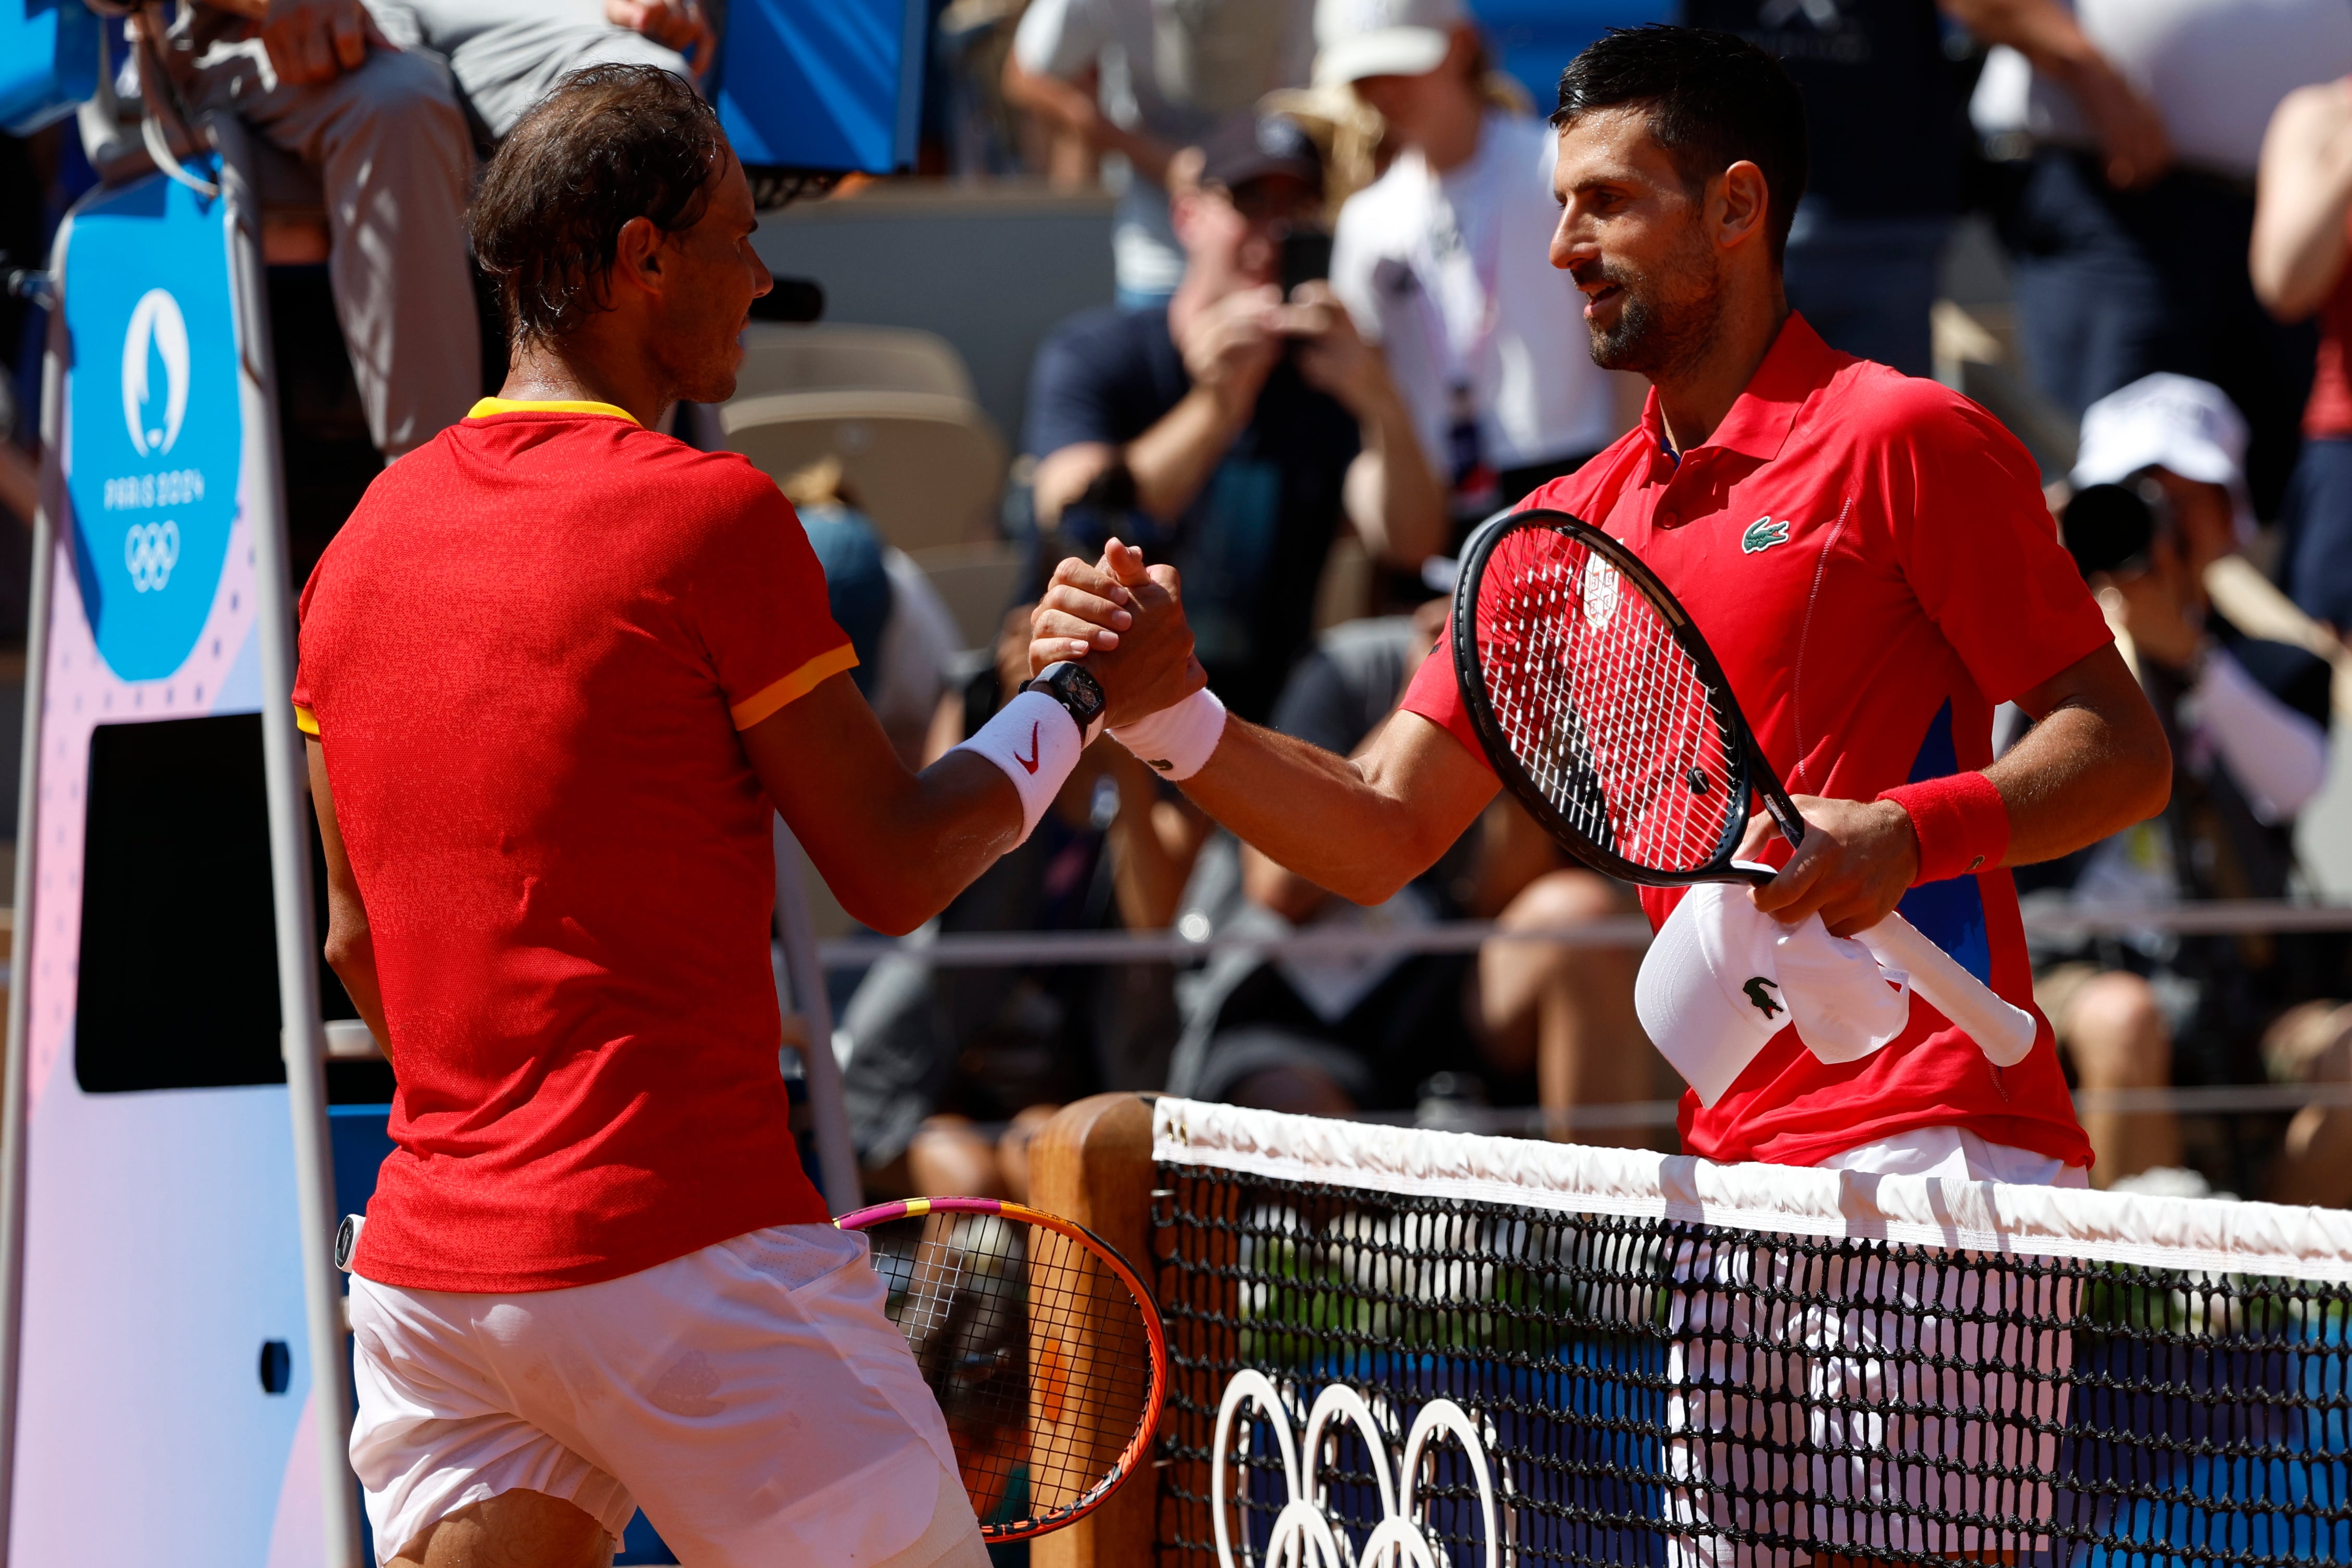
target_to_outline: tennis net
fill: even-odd
[[[1548,1564],[1876,1563],[2255,1564],[2352,1562],[2352,1400],[2345,1332],[2352,1302],[2352,1213],[1750,1166],[1294,1117],[1164,1098],[1154,1107],[1152,1232],[1174,1370],[1156,1519],[1161,1561],[1223,1568]]]

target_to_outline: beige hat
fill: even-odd
[[[1454,31],[1469,18],[1461,0],[1318,0],[1314,22],[1318,50],[1314,73],[1315,86],[1342,85],[1373,76],[1420,76],[1436,69],[1445,58]]]

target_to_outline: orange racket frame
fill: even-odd
[[[833,1221],[842,1230],[862,1231],[903,1218],[919,1218],[933,1214],[968,1214],[997,1217],[1029,1223],[1063,1235],[1094,1253],[1128,1289],[1143,1319],[1150,1354],[1149,1375],[1139,1424],[1105,1475],[1072,1501],[1048,1512],[1012,1524],[982,1524],[981,1533],[987,1542],[1005,1542],[1031,1539],[1067,1526],[1093,1511],[1135,1472],[1150,1469],[1149,1456],[1165,1405],[1170,1378],[1164,1323],[1149,1287],[1116,1249],[1086,1227],[1064,1218],[1015,1202],[976,1197],[940,1197],[889,1202],[856,1210]]]

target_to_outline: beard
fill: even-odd
[[[1637,270],[1620,262],[1604,262],[1596,269],[1599,279],[1623,290],[1616,322],[1606,329],[1588,322],[1591,359],[1600,368],[1640,372],[1654,380],[1704,356],[1717,336],[1723,308],[1719,277],[1713,266],[1685,259],[1657,273]]]

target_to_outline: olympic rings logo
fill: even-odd
[[[126,536],[125,560],[135,590],[140,592],[159,591],[165,587],[180,555],[180,536],[175,522],[168,519],[160,523],[131,526]]]
[[[1238,1568],[1231,1533],[1229,1480],[1234,1430],[1243,1406],[1254,1406],[1275,1433],[1287,1499],[1276,1516],[1266,1549],[1265,1568],[1451,1568],[1451,1558],[1432,1542],[1418,1520],[1425,1503],[1423,1473],[1433,1439],[1447,1435],[1458,1441],[1474,1474],[1483,1528],[1483,1568],[1501,1568],[1496,1502],[1484,1431],[1458,1404],[1440,1397],[1423,1406],[1411,1426],[1395,1480],[1386,1469],[1390,1448],[1369,1405],[1354,1389],[1336,1383],[1322,1389],[1307,1415],[1303,1437],[1294,1448],[1287,1406],[1275,1384],[1261,1373],[1244,1368],[1231,1377],[1221,1401],[1212,1438],[1210,1499],[1219,1568]],[[1370,1454],[1381,1507],[1381,1519],[1357,1556],[1325,1512],[1322,1498],[1326,1455],[1342,1420],[1355,1427]]]

